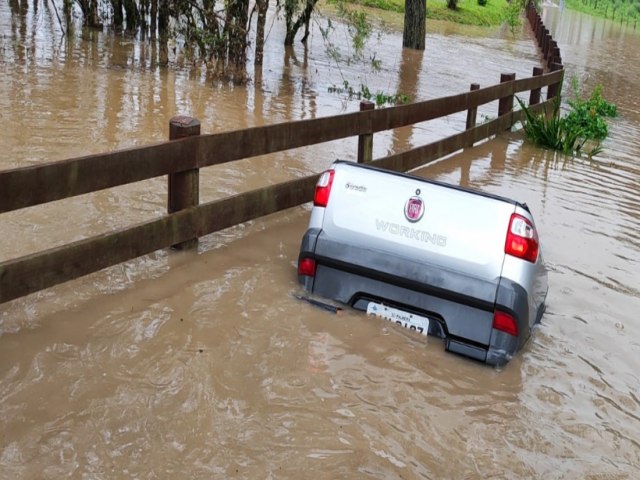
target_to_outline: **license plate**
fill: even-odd
[[[428,334],[429,322],[429,318],[411,313],[398,309],[386,306],[382,304],[374,302],[369,302],[367,306],[367,314],[374,315],[385,319],[426,336]]]

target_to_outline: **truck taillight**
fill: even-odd
[[[493,324],[493,328],[497,330],[501,331],[513,336],[518,336],[518,327],[514,317],[507,313],[502,311],[496,310],[494,313]]]
[[[314,206],[326,207],[328,203],[334,176],[334,170],[328,170],[321,175],[315,188],[314,202]]]
[[[505,247],[505,253],[525,260],[530,262],[535,263],[537,259],[539,251],[539,241],[536,229],[530,221],[519,214],[512,213],[507,233]]]
[[[299,260],[298,267],[298,274],[304,276],[314,277],[316,270],[316,261],[311,258],[303,258]]]

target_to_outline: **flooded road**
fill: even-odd
[[[553,8],[543,16],[562,52],[568,78],[577,74],[589,88],[603,82],[605,98],[618,104],[620,116],[612,122],[603,153],[593,160],[573,159],[531,147],[516,131],[418,171],[421,175],[517,198],[529,205],[536,219],[550,273],[549,308],[530,343],[506,368],[496,370],[444,352],[441,340],[421,337],[349,310],[335,316],[298,302],[295,266],[300,239],[306,227],[308,207],[300,207],[202,238],[198,253],[159,252],[0,306],[0,479],[117,478],[457,478],[634,479],[640,470],[640,320],[640,110],[634,87],[640,68],[640,37],[628,28]],[[30,12],[17,24],[0,3],[1,54],[0,110],[5,131],[1,139],[0,169],[166,139],[169,117],[186,112],[202,120],[203,133],[355,110],[358,106],[328,93],[328,86],[340,83],[316,34],[306,56],[301,46],[287,53],[274,41],[265,54],[265,73],[247,88],[207,86],[205,76],[179,67],[168,71],[154,66],[148,47],[94,33],[84,40],[61,42],[51,24]],[[400,52],[401,36],[390,28],[376,48],[384,70],[365,79],[375,88],[405,90],[420,100],[465,91],[470,83],[493,84],[504,71],[527,77],[539,58],[527,30],[515,39],[503,30],[477,31],[431,24],[425,53]],[[0,216],[0,261],[155,217],[165,212],[166,180],[158,179]],[[336,157],[355,159],[356,141],[345,141],[209,169],[200,176],[203,201],[323,169]],[[465,118],[454,118],[374,137],[374,158],[463,129]],[[357,67],[342,70],[351,83],[359,82]],[[489,108],[479,115],[496,116]]]

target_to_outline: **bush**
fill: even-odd
[[[540,113],[533,113],[517,96],[516,98],[525,115],[525,121],[522,121],[524,132],[527,138],[536,144],[543,147],[561,151],[566,154],[573,153],[579,140],[579,132],[571,129],[559,114],[560,105],[559,96],[554,103],[553,113],[549,114],[546,110]]]
[[[507,6],[504,12],[504,17],[505,21],[508,25],[513,35],[516,33],[516,29],[522,25],[521,19],[523,8],[522,3],[516,0],[512,0]]]
[[[582,99],[575,80],[574,81],[574,91],[576,99],[567,101],[572,108],[565,120],[573,130],[579,130],[584,132],[585,137],[596,140],[602,140],[608,136],[608,127],[606,122],[603,117],[615,117],[617,113],[616,105],[608,102],[602,97],[602,85],[597,85],[587,100]]]
[[[487,2],[487,0],[479,0],[477,1],[478,5],[482,6],[486,6]]]
[[[574,92],[577,98],[568,102],[571,109],[565,117],[560,117],[560,101],[558,96],[554,103],[553,112],[533,113],[520,99],[516,98],[525,115],[525,119],[522,123],[526,138],[543,147],[561,151],[566,154],[579,153],[589,139],[597,142],[595,147],[589,153],[590,157],[601,151],[600,142],[608,136],[608,127],[604,117],[613,117],[617,115],[617,109],[615,105],[604,100],[602,96],[602,86],[598,85],[587,99],[582,99],[574,79]]]

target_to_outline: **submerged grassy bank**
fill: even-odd
[[[459,0],[457,10],[448,9],[446,0],[428,0],[427,5],[427,19],[432,19],[449,21],[462,24],[482,26],[493,26],[502,24],[505,20],[505,14],[508,4],[506,0],[488,0],[485,6],[479,5],[477,0]],[[350,3],[353,3],[384,10],[404,13],[404,0],[354,0]]]
[[[636,26],[638,17],[640,17],[640,4],[634,1],[624,2],[609,0],[565,0],[565,7],[590,15],[613,20],[631,26]]]

